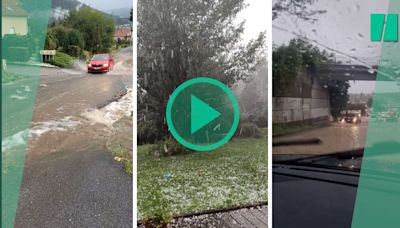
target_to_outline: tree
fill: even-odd
[[[273,19],[274,20],[284,13],[295,16],[295,17],[308,21],[313,21],[317,20],[313,17],[319,14],[326,13],[326,10],[320,10],[310,9],[310,5],[311,6],[317,1],[315,0],[277,0],[273,5],[272,9]]]
[[[349,99],[348,90],[350,86],[348,82],[349,81],[333,80],[328,80],[327,85],[328,86],[330,103],[331,115],[335,118],[339,117],[340,115],[342,110],[345,110]]]
[[[61,25],[54,25],[48,29],[46,41],[45,46],[49,49],[56,49],[74,57],[82,57],[82,52],[85,48],[85,44],[83,36],[78,30]],[[52,42],[55,42],[55,48]]]
[[[264,51],[265,34],[263,33],[256,39],[251,41],[246,45],[241,43],[244,21],[237,26],[235,19],[238,13],[246,6],[243,0],[168,0],[155,2],[151,0],[140,0],[138,4],[138,83],[140,87],[138,91],[145,91],[141,96],[146,103],[139,112],[147,113],[152,112],[158,129],[165,135],[167,131],[165,123],[165,109],[169,96],[177,86],[189,79],[201,76],[215,78],[230,86],[240,79],[245,79],[255,70],[260,57],[260,53]]]
[[[301,39],[291,39],[288,45],[283,45],[274,48],[273,53],[273,90],[274,96],[288,95],[290,96],[289,92],[294,92],[292,90],[295,85],[294,83],[300,74],[304,73],[309,74],[313,74],[318,68],[322,64],[328,62],[328,54],[324,51],[320,51],[317,47],[312,45],[306,41]]]
[[[83,7],[78,10],[71,10],[69,14],[64,23],[67,27],[74,28],[82,34],[85,41],[85,49],[91,52],[108,52],[113,45],[114,41],[113,36],[115,27],[114,20],[110,17],[100,12],[87,7]]]
[[[302,83],[303,79],[306,77],[310,78],[315,76],[328,90],[329,94],[331,113],[333,117],[338,117],[340,113],[346,106],[349,98],[348,91],[349,85],[348,81],[342,81],[329,78],[320,78],[315,73],[318,69],[320,65],[329,62],[328,52],[319,50],[319,48],[310,44],[306,41],[299,39],[292,39],[288,45],[282,45],[273,49],[273,90],[274,96],[293,96],[293,87],[298,82]],[[297,94],[294,96],[299,96],[302,94]]]
[[[57,39],[54,34],[50,30],[48,33],[47,31],[46,37],[44,49],[49,50],[55,50],[57,47]]]
[[[243,83],[243,89],[239,92],[238,96],[238,100],[240,105],[241,115],[241,120],[252,122],[256,124],[260,127],[267,127],[267,97],[268,99],[267,82],[268,79],[267,74],[267,63],[268,62],[264,61],[259,64],[256,71],[251,75],[247,81]]]

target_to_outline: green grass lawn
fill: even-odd
[[[149,154],[150,145],[138,146],[138,200],[139,220],[161,212],[170,212],[174,216],[187,213],[196,212],[212,209],[219,209],[263,202],[267,202],[267,136],[259,138],[234,139],[219,149],[209,152],[192,152],[182,155],[157,158]]]

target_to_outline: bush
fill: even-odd
[[[82,57],[83,55],[82,51],[85,47],[85,43],[82,34],[77,30],[58,25],[51,28],[49,30],[47,34],[48,45],[50,48],[51,41],[55,41],[57,45],[56,49],[61,50],[67,54],[74,57]]]
[[[56,50],[57,48],[57,39],[54,34],[53,32],[49,31],[46,35],[45,45],[44,49],[47,50]]]
[[[79,57],[79,58],[83,56],[83,55],[82,51],[80,47],[75,45],[68,45],[66,49],[66,53],[71,56],[75,57]]]
[[[250,137],[257,138],[261,137],[261,132],[257,125],[253,123],[244,123],[240,124],[235,134],[236,136],[237,137],[246,138]]]
[[[55,56],[54,56],[52,60],[49,61],[50,64],[63,68],[67,68],[72,66],[73,62],[73,58],[70,56],[64,53],[57,51]]]
[[[165,140],[158,143],[153,146],[149,151],[151,154],[157,157],[166,156],[170,156],[177,155],[189,152],[189,150],[176,141],[173,137],[169,136],[165,139]]]
[[[142,121],[138,123],[138,144],[142,145],[143,144],[149,143],[153,143],[160,139],[161,137],[160,133],[155,122],[150,120],[148,121]]]
[[[264,112],[260,114],[262,115],[250,115],[246,118],[244,119],[248,120],[245,122],[252,123],[253,123],[260,128],[264,128],[267,127],[267,112]]]

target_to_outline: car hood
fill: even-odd
[[[90,59],[89,64],[93,64],[97,65],[104,64],[108,63],[108,60],[91,60]]]

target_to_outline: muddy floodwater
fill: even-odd
[[[11,152],[12,148],[22,143],[28,143],[27,153],[15,227],[96,227],[103,226],[132,227],[132,178],[125,173],[120,163],[114,160],[106,145],[118,140],[128,141],[124,137],[133,131],[128,126],[132,118],[132,47],[119,51],[115,56],[116,64],[112,72],[103,74],[88,74],[81,62],[77,63],[73,69],[47,68],[42,68],[37,90],[36,98],[31,127],[9,136],[2,143],[3,150]],[[17,102],[25,96],[35,96],[27,91],[33,88],[22,88],[15,88],[13,99]]]

